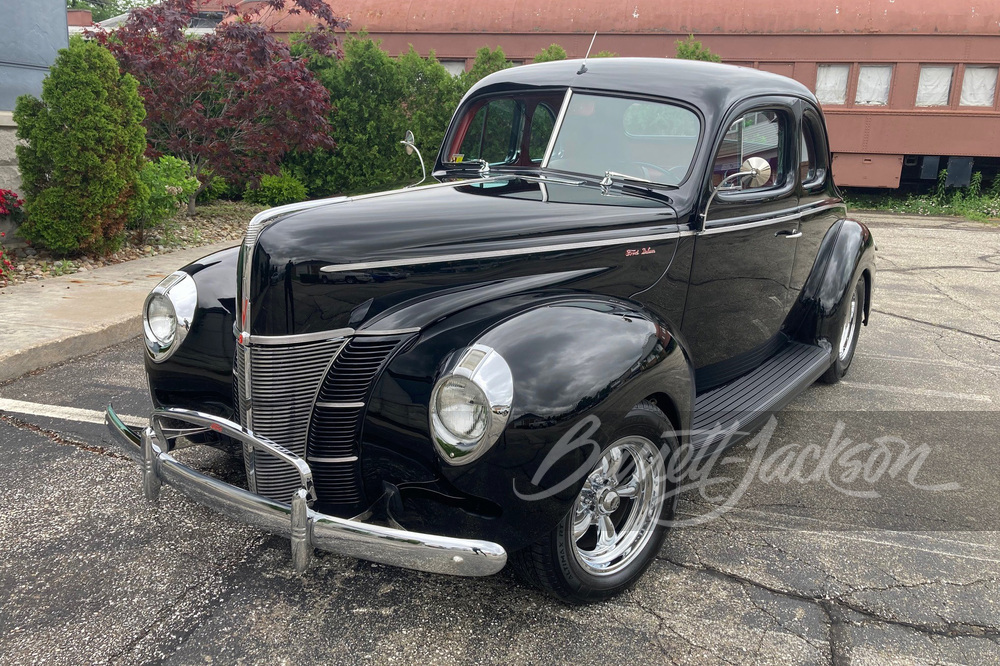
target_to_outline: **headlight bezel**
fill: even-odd
[[[145,300],[142,312],[144,339],[147,353],[154,362],[161,363],[167,360],[183,343],[190,330],[197,307],[197,286],[192,276],[182,270],[173,273],[159,283],[149,294]],[[166,299],[174,312],[174,330],[166,341],[155,335],[150,324],[149,309],[154,300]]]
[[[509,366],[503,357],[491,347],[475,344],[456,353],[435,384],[428,407],[431,437],[438,454],[450,465],[459,466],[468,464],[480,458],[498,441],[508,421],[513,401],[513,378]],[[478,437],[463,437],[451,431],[437,412],[438,399],[441,389],[456,378],[461,378],[472,384],[485,399],[488,412],[488,420],[484,432]]]

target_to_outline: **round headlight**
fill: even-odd
[[[170,299],[164,294],[154,294],[149,300],[146,310],[146,318],[150,332],[156,340],[164,346],[168,346],[172,343],[175,336],[177,325],[176,313]]]
[[[183,342],[191,327],[197,306],[197,285],[191,276],[181,270],[170,275],[154,288],[146,299],[143,312],[143,328],[146,347],[152,361],[159,363],[164,361],[172,355]]]
[[[451,376],[442,381],[437,390],[434,409],[442,425],[457,439],[464,442],[476,442],[484,435],[489,424],[490,412],[488,401],[482,390],[470,380],[459,376]]]
[[[509,366],[500,354],[491,348],[476,344],[453,356],[432,391],[429,409],[430,430],[433,444],[443,459],[452,465],[468,464],[485,454],[500,438],[509,417],[513,400],[513,379]]]

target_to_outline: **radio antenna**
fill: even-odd
[[[576,74],[581,75],[589,70],[587,67],[586,62],[589,56],[597,36],[598,32],[596,30],[593,36],[589,47],[580,68]]]

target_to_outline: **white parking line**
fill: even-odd
[[[854,382],[842,380],[841,383],[847,386],[864,389],[909,395],[921,395],[923,396],[992,403],[992,399],[990,396],[979,394],[956,393],[926,389]]]
[[[860,351],[856,353],[855,358],[861,358],[891,362],[908,363],[931,366],[960,368],[965,369],[977,369],[989,371],[1000,371],[1000,366],[993,366],[971,363],[966,363],[950,360],[907,357],[903,356],[886,355],[863,352]]]
[[[105,423],[104,413],[100,411],[37,403],[0,398],[0,413],[10,412],[15,414],[46,417],[85,423],[101,424]],[[140,417],[118,414],[125,424],[133,426],[142,426],[147,424],[148,419]]]
[[[1000,564],[1000,554],[996,545],[965,541],[951,537],[944,537],[926,532],[906,532],[874,528],[863,529],[835,521],[738,507],[725,514],[748,526],[794,533],[806,533],[818,536],[830,534],[836,534],[836,540],[849,540],[896,548],[900,548],[953,558]],[[688,511],[678,510],[678,515],[699,516]],[[962,531],[945,531],[948,535],[962,534]]]

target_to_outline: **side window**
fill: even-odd
[[[719,185],[723,179],[738,172],[756,169],[756,174],[729,180],[724,188],[725,191],[741,191],[769,189],[785,182],[783,153],[786,149],[788,126],[786,118],[783,114],[769,109],[749,113],[733,123],[728,130],[713,164],[713,186]]]
[[[799,162],[799,179],[802,184],[809,188],[820,186],[824,183],[827,172],[827,164],[828,158],[826,145],[824,141],[821,122],[815,113],[808,111],[802,117],[802,129]]]
[[[529,141],[529,159],[535,162],[540,162],[543,158],[555,124],[555,113],[544,101],[536,106],[531,119]]]
[[[812,135],[812,129],[808,123],[804,122],[803,127],[800,144],[799,167],[799,181],[804,184],[813,180],[816,176],[816,152],[814,139]]]
[[[512,99],[493,99],[480,108],[471,121],[457,153],[450,156],[453,161],[485,160],[491,164],[501,164],[516,161],[521,131],[521,118],[520,105]]]

